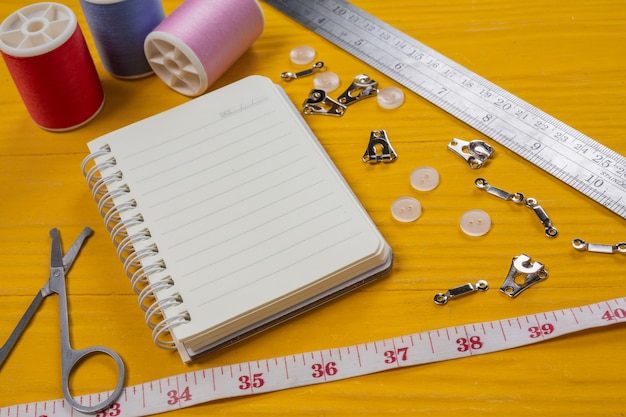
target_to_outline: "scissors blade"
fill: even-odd
[[[75,240],[69,249],[63,257],[63,265],[66,273],[70,269],[76,258],[85,241],[93,232],[92,228],[85,227],[80,234]]]

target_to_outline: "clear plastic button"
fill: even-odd
[[[400,197],[392,203],[391,211],[393,217],[397,220],[401,222],[411,222],[416,220],[420,217],[422,209],[419,201],[411,197]]]
[[[290,58],[293,63],[299,65],[304,65],[313,62],[316,56],[316,52],[315,49],[309,46],[299,46],[291,50],[290,54]]]
[[[463,214],[460,221],[460,226],[463,232],[471,236],[481,236],[486,234],[491,229],[491,218],[485,211],[478,209],[472,209]]]
[[[314,77],[313,82],[315,88],[323,90],[327,92],[333,91],[339,87],[340,81],[338,75],[332,72],[321,72]]]
[[[404,94],[402,90],[396,87],[386,87],[378,91],[377,98],[378,104],[382,107],[386,109],[394,109],[402,105],[404,101]]]
[[[414,170],[410,176],[410,182],[413,188],[419,191],[428,191],[432,190],[438,186],[440,178],[438,173],[433,167],[424,166]]]

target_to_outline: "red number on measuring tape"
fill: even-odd
[[[113,403],[108,409],[100,413],[96,414],[96,417],[116,417],[120,415],[122,411],[121,406],[121,404],[117,403]],[[42,417],[47,417],[45,416],[39,416]]]
[[[320,378],[326,375],[329,376],[337,375],[338,371],[336,362],[329,362],[325,365],[317,363],[312,365],[313,372],[312,376],[315,378]]]
[[[191,401],[192,397],[189,386],[188,388],[187,386],[181,393],[177,390],[172,390],[167,392],[167,395],[170,399],[166,402],[170,405],[175,405],[182,401]]]
[[[408,347],[404,347],[394,350],[384,351],[385,360],[384,363],[390,364],[395,363],[399,361],[406,361],[407,357]]]
[[[460,338],[455,341],[459,345],[457,350],[461,352],[465,352],[469,350],[480,350],[483,346],[483,342],[479,336],[472,336],[468,338]]]
[[[531,338],[538,338],[542,336],[543,335],[548,335],[554,332],[555,329],[553,325],[549,323],[547,323],[540,326],[533,326],[528,329]]]
[[[264,373],[257,373],[252,375],[252,377],[245,375],[239,377],[239,383],[240,381],[239,389],[243,390],[247,390],[253,388],[260,388],[266,383],[262,377]]]
[[[612,311],[608,310],[603,314],[602,318],[608,321],[610,321],[618,319],[625,319],[626,317],[626,310],[622,309],[623,308],[619,308]]]

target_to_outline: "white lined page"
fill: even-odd
[[[272,311],[289,306],[291,298],[299,300],[354,276],[341,273],[354,268],[361,270],[360,264],[379,254],[382,239],[356,199],[291,104],[269,79],[255,75],[166,112],[100,138],[89,144],[92,151],[105,143],[109,145],[162,256],[191,317],[191,323],[176,328],[176,337],[184,339],[233,321],[248,321],[256,310]]]

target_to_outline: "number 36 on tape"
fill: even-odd
[[[626,297],[584,306],[495,321],[450,327],[345,347],[328,349],[189,372],[125,388],[120,398],[108,409],[96,415],[100,417],[120,417],[143,416],[170,411],[211,401],[322,383],[374,373],[400,367],[406,367],[510,349],[534,343],[587,329],[626,322]],[[17,405],[0,408],[0,417],[80,416],[63,399]],[[98,403],[104,393],[81,396],[76,399],[84,404]]]

